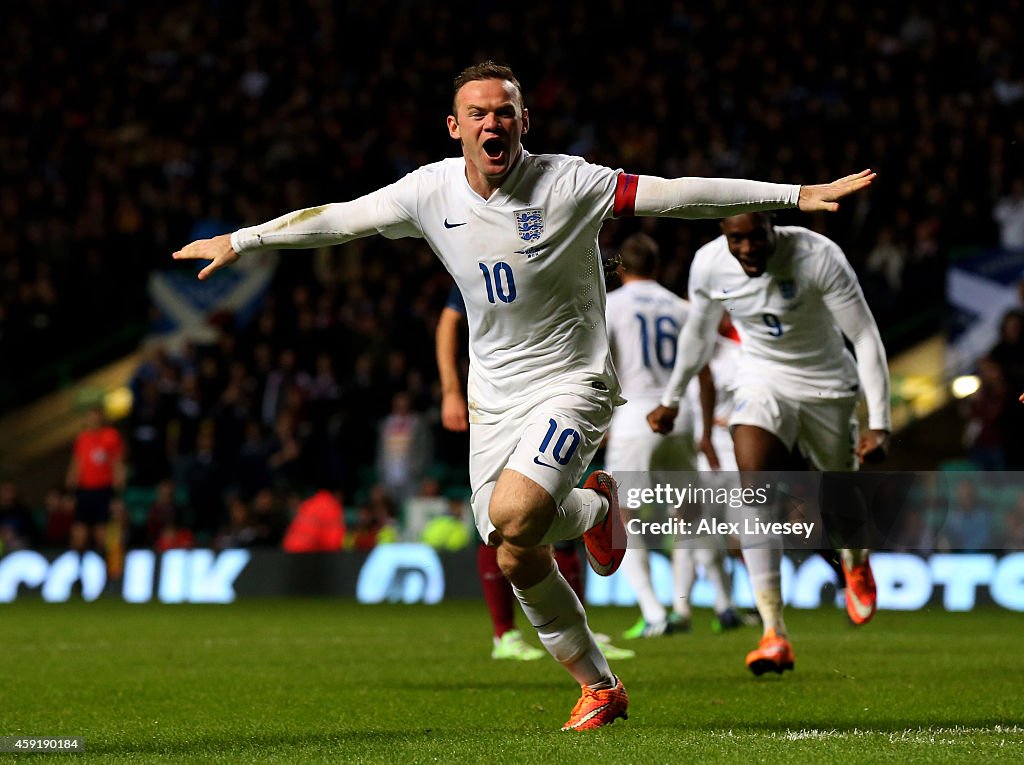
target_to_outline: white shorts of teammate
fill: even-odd
[[[769,385],[743,383],[736,389],[733,410],[730,420],[730,427],[741,425],[753,425],[775,434],[789,451],[798,444],[803,454],[821,471],[849,471],[858,469],[855,451],[858,435],[858,428],[855,416],[856,397],[833,399],[800,400],[786,397]]]
[[[681,411],[670,435],[655,434],[646,423],[646,414],[657,405],[656,401],[631,400],[616,410],[605,455],[605,466],[615,477],[619,485],[620,501],[633,491],[652,488],[659,484],[674,485],[693,476],[672,475],[674,473],[693,473],[697,468],[697,450],[692,431],[692,418],[686,410]],[[639,540],[631,534],[632,546],[639,546]]]
[[[719,463],[718,471],[713,471],[707,458],[703,452],[697,451],[697,467],[701,475],[701,486],[731,490],[740,486],[738,469],[732,437],[728,427],[715,424],[712,431],[712,441]],[[705,508],[704,517],[732,523],[738,522],[742,523],[745,514],[742,509],[729,506],[715,506]],[[721,537],[718,541],[723,549],[728,548],[728,540]]]
[[[627,437],[615,437],[614,430],[605,454],[605,467],[614,475],[619,486],[620,502],[625,503],[631,497],[638,496],[639,491],[663,485],[679,489],[695,482],[696,475],[697,451],[692,432],[682,431],[663,436],[650,431],[646,434],[633,434]],[[642,511],[626,509],[622,512],[646,521],[663,521],[677,513],[667,505]],[[657,540],[645,539],[636,533],[627,532],[629,548],[642,548]],[[655,546],[660,549],[675,543],[670,538]],[[694,507],[686,507],[687,517],[693,520]]]
[[[558,394],[540,403],[531,402],[509,410],[500,420],[492,423],[474,423],[470,425],[470,453],[469,468],[472,493],[471,503],[479,535],[486,543],[495,529],[489,515],[489,505],[497,481],[503,470],[509,468],[526,476],[544,488],[559,506],[578,484],[599,446],[609,425],[613,409],[611,401],[595,392],[595,395]]]
[[[650,432],[649,434],[629,437],[611,437],[605,455],[606,468],[615,475],[628,474],[623,480],[628,480],[629,473],[642,473],[652,483],[656,482],[659,474],[675,471],[696,471],[697,450],[691,433],[674,433],[664,436]]]
[[[636,397],[616,409],[612,420],[605,457],[606,468],[614,474],[622,473],[627,481],[631,473],[642,473],[646,475],[656,471],[692,471],[696,469],[696,447],[693,435],[693,417],[687,408],[682,407],[675,421],[672,433],[664,436],[654,433],[647,424],[646,415],[659,404],[657,398]]]
[[[679,488],[695,481],[698,455],[689,414],[683,409],[672,433],[664,436],[650,432],[643,415],[657,404],[648,402],[638,405],[639,420],[623,408],[617,411],[616,418],[622,417],[624,425],[620,430],[613,421],[611,438],[606,453],[606,466],[620,483],[620,498],[628,497],[630,488],[650,488],[662,483]],[[718,554],[719,541],[715,538],[680,540],[664,540],[672,544],[673,597],[672,608],[679,621],[671,624],[688,624],[691,615],[690,596],[696,574],[695,564],[699,564],[715,588],[715,609],[720,613],[731,607],[730,586]],[[670,628],[666,610],[654,592],[646,539],[629,532],[629,546],[622,563],[622,572],[636,595],[644,623],[640,631],[631,630],[633,637],[659,635]],[[691,507],[686,509],[691,521],[697,520],[693,513],[700,509]],[[650,520],[664,520],[670,509],[662,508],[664,515],[658,515]],[[638,420],[646,431],[636,429]]]

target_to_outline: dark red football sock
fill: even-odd
[[[497,548],[481,544],[478,547],[477,566],[485,600],[490,613],[495,636],[500,637],[506,632],[515,628],[514,621],[515,598],[511,585],[502,573],[497,563]]]
[[[581,559],[574,543],[561,543],[554,546],[554,557],[559,570],[579,599],[581,603],[584,602],[584,581],[582,575]]]

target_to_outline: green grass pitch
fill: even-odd
[[[489,660],[489,621],[482,602],[454,602],[436,606],[362,606],[346,601],[249,601],[229,606],[137,606],[114,601],[53,605],[27,600],[0,608],[0,735],[84,736],[86,754],[0,755],[0,759],[84,763],[199,762],[584,763],[777,762],[1024,762],[1024,616],[1003,611],[880,613],[868,627],[853,629],[839,610],[787,612],[798,663],[794,673],[753,678],[742,662],[759,635],[753,627],[722,635],[711,634],[709,613],[698,611],[693,634],[634,642],[638,658],[613,665],[631,694],[630,719],[588,734],[558,731],[579,694],[570,677],[550,659],[524,664]],[[590,611],[594,629],[616,635],[636,618],[635,610],[607,608]]]

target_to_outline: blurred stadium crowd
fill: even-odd
[[[816,182],[871,166],[881,181],[838,214],[800,220],[841,243],[857,270],[892,354],[942,327],[946,265],[960,247],[1024,247],[1024,61],[1021,57],[1021,3],[811,1],[734,10],[726,1],[664,3],[642,12],[627,2],[524,4],[504,10],[458,2],[375,4],[214,0],[148,4],[109,2],[99,9],[61,0],[42,0],[2,11],[0,108],[0,408],[10,408],[53,382],[44,373],[75,352],[100,363],[138,340],[152,316],[145,281],[183,243],[314,204],[349,199],[392,181],[421,164],[457,153],[444,128],[454,74],[469,62],[489,57],[513,65],[533,115],[527,150],[580,154],[597,163],[663,176],[710,175]],[[440,429],[432,330],[451,283],[424,243],[372,239],[309,255],[286,254],[257,319],[244,327],[221,315],[219,343],[151,354],[135,375],[133,411],[121,425],[128,457],[133,543],[154,544],[148,513],[155,501],[178,503],[199,543],[212,543],[243,516],[264,519],[250,540],[277,545],[297,498],[314,487],[342,491],[352,520],[374,530],[395,523],[396,507],[418,493],[463,498],[466,443]],[[1020,326],[1002,338],[969,419],[978,423],[971,444],[984,467],[1020,467],[1024,460],[1008,442],[1020,416],[1009,403],[1024,387],[1024,339]],[[605,226],[603,244],[610,252],[626,233],[643,226],[669,255],[663,281],[683,294],[691,253],[718,232],[713,224],[625,221]],[[38,64],[41,47],[51,63],[45,71]],[[46,503],[67,504],[60,489]],[[44,540],[39,522],[31,542]]]

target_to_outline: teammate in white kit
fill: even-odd
[[[690,273],[689,294],[694,309],[680,336],[675,369],[659,406],[647,416],[653,430],[669,432],[687,382],[705,364],[713,351],[719,319],[726,309],[740,335],[742,352],[736,371],[734,409],[730,419],[738,468],[742,472],[784,470],[795,443],[818,470],[855,471],[860,461],[884,459],[890,433],[889,380],[885,352],[874,320],[852,269],[840,248],[827,238],[801,227],[774,227],[770,214],[753,213],[726,217],[721,223],[722,235],[697,251]],[[779,545],[744,546],[744,557],[765,631],[759,648],[748,654],[747,664],[756,674],[793,668],[794,656],[783,621]],[[866,550],[840,549],[846,581],[847,611],[855,624],[867,623],[875,612],[875,589]],[[862,390],[867,402],[869,429],[857,442],[854,409]],[[843,334],[852,342],[857,360],[845,348]]]
[[[661,482],[661,472],[697,471],[697,452],[691,407],[681,409],[670,435],[663,438],[651,432],[645,416],[659,401],[674,366],[679,329],[685,324],[690,304],[658,283],[655,278],[659,263],[658,243],[642,232],[628,237],[621,246],[619,272],[623,285],[608,294],[607,307],[609,340],[615,365],[627,403],[617,408],[612,418],[604,465],[614,474],[621,490],[648,488]],[[623,634],[628,639],[657,636],[690,630],[690,596],[695,578],[695,564],[699,561],[716,590],[716,609],[720,625],[740,626],[732,605],[722,561],[710,544],[696,548],[676,543],[672,550],[674,592],[673,609],[670,616],[653,591],[648,550],[641,538],[632,536],[622,563],[622,572],[636,594],[641,611],[641,620]],[[701,399],[709,405],[708,428],[702,438],[710,440],[715,383],[706,367],[700,374]]]
[[[715,347],[709,366],[714,384],[713,423],[710,432],[710,445],[701,443],[697,456],[698,471],[702,473],[702,484],[732,490],[740,485],[732,436],[728,424],[732,413],[735,372],[741,350],[740,338],[729,318],[728,312],[724,312],[719,324]],[[738,613],[734,607],[722,613],[720,606],[716,604],[717,620],[716,629],[728,629],[745,624],[760,623],[756,616]],[[735,535],[724,537],[718,534],[716,554],[720,563],[734,551],[739,553],[739,538]],[[707,434],[704,422],[703,406],[694,406],[695,418],[694,431]],[[727,508],[726,521],[737,521],[743,513]],[[730,597],[732,592],[732,579],[727,569],[725,575]],[[693,391],[691,385],[687,395]],[[715,506],[716,512],[722,508]]]
[[[583,536],[590,564],[600,575],[612,574],[622,560],[624,535],[613,478],[600,470],[589,476],[583,489],[575,488],[604,436],[614,407],[622,400],[609,353],[604,313],[605,291],[597,239],[604,220],[630,215],[692,218],[789,207],[806,211],[838,209],[838,199],[868,186],[875,176],[870,170],[814,187],[736,180],[638,176],[563,155],[530,155],[520,141],[531,125],[519,83],[509,68],[487,62],[467,68],[455,80],[453,112],[446,120],[450,137],[460,142],[462,155],[423,166],[392,184],[354,200],[299,210],[253,227],[187,245],[174,258],[211,260],[198,274],[201,280],[250,251],[326,247],[374,234],[426,239],[465,297],[470,334],[470,474],[473,508],[481,538],[499,547],[499,562],[545,648],[583,687],[565,729],[597,728],[626,715],[627,695],[593,638],[581,603],[553,565],[550,543]]]

